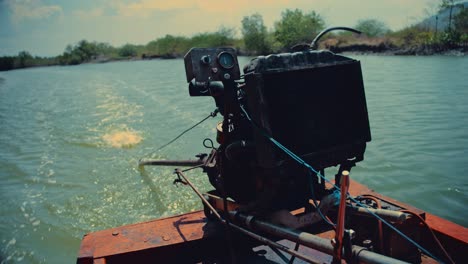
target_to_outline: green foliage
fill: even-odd
[[[465,33],[461,35],[460,38],[460,42],[464,44],[464,45],[468,45],[468,33]]]
[[[28,52],[24,51],[13,57],[0,57],[0,70],[6,70],[44,65],[75,65],[92,61],[103,61],[140,56],[145,58],[148,57],[174,57],[183,55],[192,47],[196,46],[201,47],[228,46],[239,45],[239,41],[234,38],[235,32],[234,28],[221,27],[215,32],[197,34],[191,38],[180,36],[167,35],[163,37],[150,42],[146,46],[140,45],[127,44],[119,48],[115,48],[106,43],[91,42],[83,40],[74,45],[67,45],[63,53],[57,57],[47,58],[33,57]]]
[[[78,43],[78,44],[77,50],[79,51],[84,62],[85,61],[90,61],[90,60],[95,58],[97,54],[96,45],[96,43],[91,43],[85,40],[83,40]]]
[[[0,57],[0,71],[4,71],[14,69],[14,67],[15,57],[11,56],[3,56],[5,57]]]
[[[83,40],[74,45],[67,45],[63,54],[57,57],[58,60],[61,65],[75,65],[96,60],[114,57],[116,57],[118,52],[115,48],[106,43],[88,42],[87,40]]]
[[[60,64],[65,65],[74,65],[89,61],[94,58],[97,54],[96,43],[91,43],[85,40],[81,40],[78,44],[74,46],[68,45],[65,50],[65,51],[59,58]]]
[[[234,42],[235,29],[221,26],[216,32],[210,33],[202,33],[194,35],[188,42],[194,47],[204,47],[225,46],[232,46]]]
[[[98,58],[99,56],[108,57],[115,57],[118,52],[116,48],[112,47],[110,44],[106,43],[93,43],[95,44],[95,48]]]
[[[454,2],[453,0],[441,0],[439,6],[440,9],[442,10],[452,6]]]
[[[0,57],[0,71],[10,70],[14,69],[31,67],[42,66],[56,65],[58,62],[56,57],[48,58],[33,56],[27,51],[20,51],[17,56],[8,56]]]
[[[460,42],[461,36],[462,35],[458,32],[453,30],[447,30],[447,31],[440,35],[438,39],[441,45],[442,44],[451,47],[456,46],[456,44]]]
[[[120,48],[118,52],[118,54],[122,57],[135,57],[137,54],[137,47],[134,45],[130,44],[126,44]]]
[[[464,6],[459,13],[454,17],[454,27],[456,31],[462,34],[468,34],[468,8],[464,8]]]
[[[33,57],[31,56],[29,52],[25,51],[20,51],[17,57],[18,65],[19,68],[23,68],[28,66],[32,66],[32,61]]]
[[[215,32],[206,32],[197,34],[190,38],[179,36],[167,35],[161,38],[151,41],[143,48],[145,57],[172,57],[184,55],[191,47],[205,47],[228,46],[233,46],[236,42],[234,37],[235,31],[233,28],[221,27]]]
[[[175,56],[176,54],[180,54],[182,53],[189,48],[188,42],[188,38],[179,36],[166,35],[165,37],[156,40],[155,42],[156,50],[156,54],[154,55],[163,56]]]
[[[390,32],[389,28],[387,27],[385,23],[376,19],[365,19],[363,20],[359,20],[357,24],[355,25],[355,29],[359,30],[365,34],[369,37],[379,37],[384,35]]]
[[[305,42],[311,42],[316,35],[324,28],[325,23],[321,16],[314,11],[304,14],[301,10],[297,9],[293,10],[288,9],[283,11],[281,20],[275,23],[275,38],[285,47],[289,48],[297,44]]]
[[[462,13],[464,12],[464,4],[459,1],[458,2],[458,3],[453,0],[441,0],[439,6],[439,12],[441,12],[446,9],[449,9],[449,25],[447,30],[449,31],[453,30],[453,22],[456,23],[456,17],[458,16],[452,17],[454,7],[457,7],[462,9]],[[467,19],[466,15],[462,14],[458,23],[463,23],[462,19],[464,18],[465,19],[465,23],[468,23],[466,20]],[[455,30],[457,30],[456,27],[455,25]]]
[[[253,15],[244,17],[241,22],[242,24],[242,33],[244,40],[245,48],[250,51],[254,54],[265,54],[271,52],[271,46],[268,42],[268,34],[267,29],[264,24],[263,19],[261,15],[257,13],[253,14]]]
[[[409,48],[413,48],[419,46],[425,45],[429,45],[433,44],[436,40],[435,39],[434,33],[426,30],[421,27],[415,26],[410,26],[399,31],[395,32],[389,34],[389,36],[393,38],[396,45],[400,47]]]

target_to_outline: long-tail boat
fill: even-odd
[[[366,144],[371,141],[371,135],[360,62],[354,59],[315,48],[321,36],[332,29],[355,30],[341,27],[328,29],[319,34],[310,45],[296,45],[293,52],[256,57],[240,71],[235,49],[229,48],[192,48],[184,57],[190,96],[213,96],[217,109],[209,116],[223,115],[223,122],[217,126],[217,147],[209,140],[203,144],[212,148],[210,153],[198,155],[198,159],[185,161],[141,160],[140,166],[157,165],[176,166],[174,183],[189,185],[203,202],[204,210],[142,223],[133,224],[90,233],[84,236],[76,263],[344,263],[466,263],[468,232],[466,228],[380,194],[350,179],[351,168],[364,159]],[[188,177],[190,169],[202,168],[215,190],[201,194]],[[325,178],[325,168],[335,167],[339,169],[332,179]]]

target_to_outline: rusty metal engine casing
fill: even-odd
[[[257,57],[244,67],[248,108],[253,119],[270,135],[295,153],[301,156],[315,168],[320,169],[341,164],[349,160],[358,161],[362,160],[366,144],[371,138],[368,115],[360,62],[328,51],[305,51],[293,53],[278,54]],[[270,167],[289,158],[274,146],[259,132],[255,131],[254,136],[258,161],[261,166]]]

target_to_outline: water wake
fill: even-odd
[[[112,147],[119,148],[130,148],[134,146],[142,141],[142,138],[137,132],[133,131],[116,131],[114,132],[108,133],[103,135],[102,138],[106,144]]]

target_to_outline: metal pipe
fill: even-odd
[[[333,255],[334,248],[329,240],[317,236],[309,233],[282,227],[263,221],[255,219],[251,216],[250,216],[233,212],[230,214],[236,217],[235,218],[245,223],[253,229],[293,241],[325,253],[331,255]],[[352,248],[352,255],[359,263],[378,264],[401,264],[408,263],[399,260],[375,253],[370,251],[365,248],[353,245]]]
[[[352,28],[346,27],[329,27],[331,28],[327,28],[320,32],[314,39],[310,45],[310,46],[312,50],[316,50],[318,46],[318,42],[322,36],[329,32],[335,30],[341,30],[350,31],[354,33],[361,34],[362,32]]]
[[[281,250],[293,256],[313,264],[321,264],[322,262],[316,260],[297,251],[291,249],[283,245],[273,241],[269,239],[254,233],[234,224],[231,223],[228,225],[247,235],[265,244]]]
[[[335,234],[335,238],[334,242],[337,244],[334,245],[333,259],[332,263],[341,263],[343,248],[343,238],[345,227],[346,198],[349,187],[349,171],[344,170],[340,178],[341,183],[340,190],[341,191],[340,202],[338,212],[338,217]]]
[[[149,159],[145,160],[140,160],[139,162],[139,166],[151,165],[156,166],[174,166],[189,167],[196,166],[204,164],[204,160],[156,160]]]
[[[374,217],[375,216],[370,213],[377,215],[387,221],[393,222],[396,223],[402,223],[411,218],[412,216],[409,214],[403,212],[384,209],[364,208],[364,207],[348,205],[346,207],[346,214],[354,215],[358,215],[370,217]],[[329,210],[335,210],[337,209],[333,208]]]
[[[392,222],[401,223],[402,223],[411,218],[411,215],[409,214],[397,211],[388,210],[384,209],[378,209],[368,208],[353,206],[347,206],[347,213],[353,214],[357,214],[366,216],[373,217],[373,216],[369,211],[379,216],[385,220]]]

